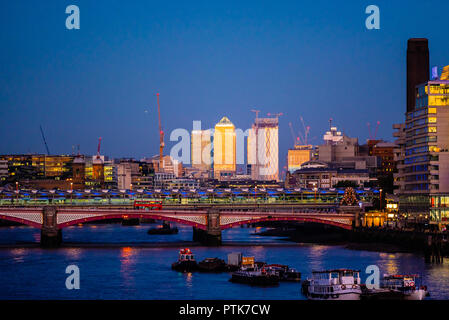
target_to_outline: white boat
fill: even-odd
[[[335,270],[316,271],[312,272],[312,278],[303,283],[303,294],[305,294],[308,299],[313,300],[359,300],[362,292],[361,287],[360,270],[342,269],[333,269]]]

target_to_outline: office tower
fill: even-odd
[[[236,138],[235,127],[227,117],[223,117],[220,122],[216,124],[215,128],[213,145],[214,147],[214,178],[221,179],[225,177],[229,177],[235,175],[236,169]]]
[[[399,195],[400,211],[407,215],[408,219],[413,221],[440,225],[448,223],[449,215],[449,104],[449,79],[443,75],[440,79],[428,80],[418,85],[413,93],[416,98],[414,107],[411,112],[407,112],[406,117],[403,143],[398,145],[402,151],[403,156],[398,163],[398,172],[395,176],[395,184],[400,188],[396,191]],[[396,135],[400,139],[401,135],[399,131]],[[448,65],[445,70],[449,69]]]
[[[415,90],[417,86],[429,80],[430,79],[429,70],[429,57],[428,40],[421,38],[408,39],[407,58],[407,112],[412,112],[415,107]]]
[[[312,145],[296,145],[293,149],[289,149],[288,152],[287,162],[288,164],[288,171],[291,173],[295,172],[296,170],[300,169],[301,165],[311,160],[312,149]]]
[[[247,143],[247,155],[248,163],[252,166],[251,171],[253,180],[268,181],[279,181],[279,169],[278,124],[278,118],[256,118],[255,122],[249,132]]]
[[[211,169],[211,161],[212,163],[211,155],[211,151],[212,147],[211,142],[211,130],[193,130],[191,136],[191,151],[192,167],[202,171],[207,171]]]

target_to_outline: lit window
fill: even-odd
[[[437,118],[435,117],[429,117],[428,119],[428,123],[436,123],[437,122]]]
[[[436,133],[437,132],[437,128],[435,127],[429,127],[429,132],[432,133]]]
[[[440,148],[439,148],[435,146],[430,146],[429,149],[430,152],[440,152]]]
[[[428,113],[431,114],[436,114],[437,113],[437,109],[435,108],[428,108]]]

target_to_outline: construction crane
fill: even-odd
[[[380,121],[377,121],[374,136],[372,135],[371,126],[369,122],[367,124],[369,132],[369,140],[375,140],[377,136],[378,130],[380,125]]]
[[[299,136],[295,136],[295,135],[292,123],[290,122],[289,121],[289,125],[292,137],[294,143],[294,147],[295,147],[301,143],[301,140]]]
[[[374,141],[377,137],[377,135],[380,124],[380,121],[377,121],[376,128],[374,135]]]
[[[48,147],[45,137],[42,127],[41,125],[40,127],[40,131],[42,136],[43,142],[44,142],[47,153],[47,155],[50,155],[49,147]]]
[[[163,172],[163,150],[165,145],[164,142],[164,134],[161,123],[161,116],[159,98],[159,93],[156,93],[157,97],[158,113],[159,133],[160,140],[159,153],[159,172]]]
[[[99,139],[98,145],[97,149],[97,153],[96,158],[98,161],[100,158],[100,154],[101,142],[102,138],[100,136]]]
[[[306,146],[308,143],[308,137],[310,130],[310,126],[305,126],[305,124],[302,115],[300,118],[304,131],[304,137],[303,142]]]
[[[269,113],[266,115],[271,116],[277,118],[277,119],[281,116],[283,116],[283,113],[279,113],[273,114]]]

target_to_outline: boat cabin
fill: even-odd
[[[393,289],[408,288],[412,289],[418,286],[419,276],[420,275],[385,275],[381,282],[381,287],[384,288]]]
[[[360,270],[340,269],[333,269],[335,270],[316,271],[312,272],[313,280],[316,284],[325,286],[326,285],[348,285],[361,284],[360,274]]]
[[[193,254],[190,249],[186,248],[187,249],[181,249],[179,252],[179,260],[182,261],[195,261],[194,255]]]

